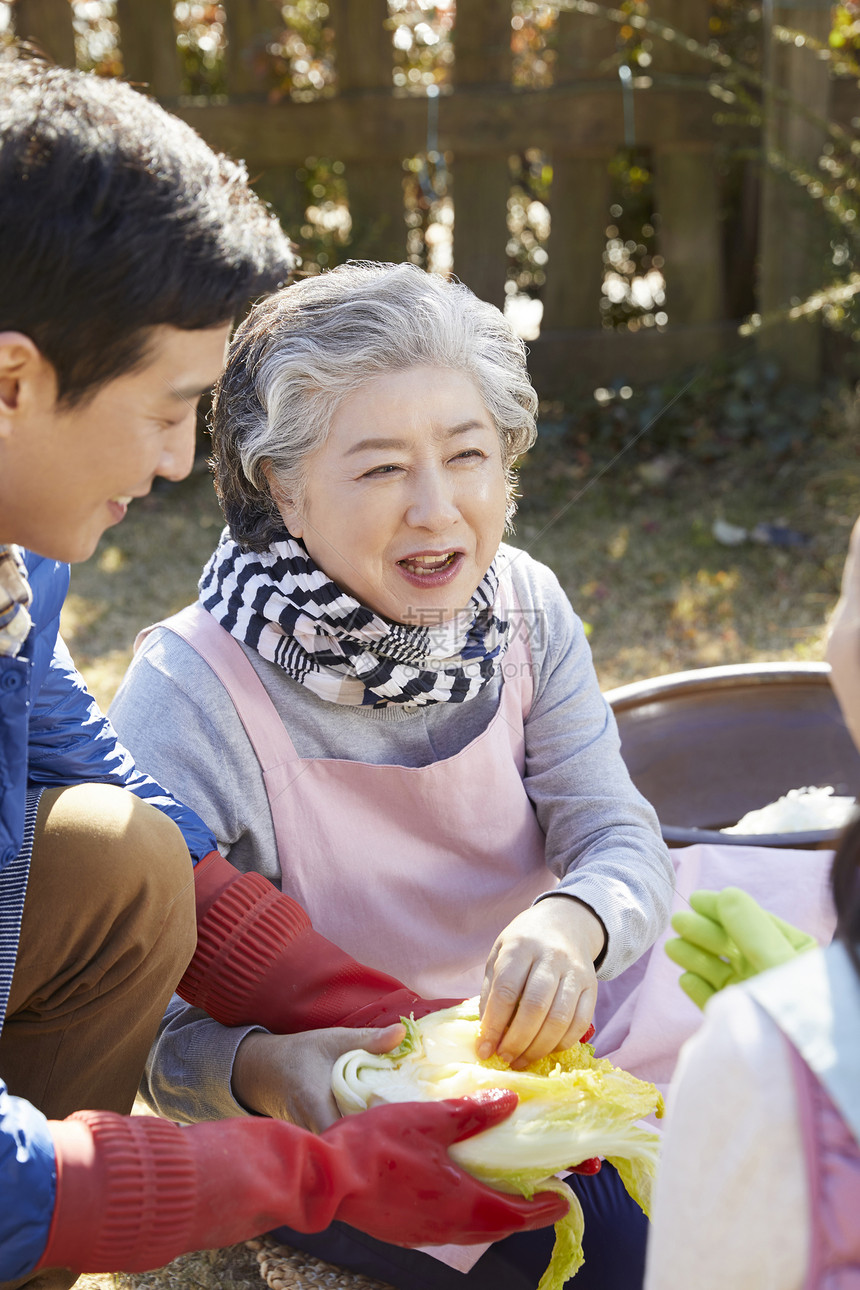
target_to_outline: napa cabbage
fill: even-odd
[[[572,1188],[554,1175],[597,1155],[613,1163],[630,1195],[648,1215],[660,1135],[640,1122],[651,1113],[661,1116],[664,1104],[657,1088],[598,1058],[590,1044],[579,1044],[536,1061],[520,1072],[495,1056],[485,1061],[478,1059],[479,1002],[476,998],[417,1020],[403,1018],[407,1033],[401,1045],[387,1055],[352,1049],[334,1064],[331,1090],[342,1114],[358,1113],[378,1103],[456,1098],[487,1088],[512,1088],[520,1097],[515,1111],[505,1121],[450,1148],[451,1154],[465,1170],[498,1189],[528,1196],[545,1189],[563,1192],[571,1207],[568,1215],[557,1224],[552,1258],[537,1290],[559,1290],[583,1263],[584,1215]]]

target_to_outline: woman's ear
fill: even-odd
[[[261,468],[266,478],[270,493],[291,536],[301,540],[303,532],[303,523],[301,515],[295,506],[292,499],[286,495],[278,480],[277,475],[271,461],[267,460],[262,463]]]

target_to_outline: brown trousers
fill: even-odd
[[[0,1071],[11,1093],[32,1102],[50,1119],[62,1119],[78,1109],[106,1109],[129,1114],[151,1045],[167,1004],[195,949],[196,937],[192,865],[180,830],[166,815],[124,790],[110,785],[88,784],[46,791],[40,800],[19,946],[4,1029],[0,1038]],[[12,1284],[56,1290],[72,1284],[74,1277],[62,1270],[50,1270]]]

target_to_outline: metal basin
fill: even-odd
[[[735,824],[747,811],[767,805],[794,788],[832,785],[837,796],[854,796],[860,792],[860,758],[845,725],[829,680],[830,666],[824,663],[795,664],[765,663],[699,669],[641,681],[605,692],[619,726],[622,754],[635,784],[656,809],[666,843],[674,847],[698,842],[802,848],[832,847],[840,831],[826,828],[815,832],[743,835],[719,833],[720,828]]]

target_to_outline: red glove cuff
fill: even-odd
[[[225,1025],[260,1023],[260,1017],[249,1015],[248,1002],[285,946],[311,928],[309,917],[297,903],[282,895],[261,875],[254,873],[242,875],[222,860],[222,865],[230,870],[229,885],[222,883],[217,899],[207,901],[208,909],[198,921],[198,941],[195,953],[177,989],[182,999],[208,1012]]]
[[[369,1019],[374,1009],[392,995],[399,995],[396,1021],[405,1009],[406,1015],[419,1000],[394,978],[358,962],[314,931],[306,911],[257,873],[241,874],[217,853],[212,853],[197,865],[195,883],[198,893],[198,944],[194,957],[177,989],[181,997],[225,1025],[257,1024],[279,1034],[346,1024],[378,1024]],[[354,1015],[363,1017],[361,1021],[344,1021]]]
[[[139,1271],[163,1265],[191,1247],[189,1240],[197,1202],[198,1178],[186,1132],[169,1122],[151,1117],[126,1117],[103,1111],[82,1111],[63,1121],[51,1123],[57,1167],[57,1186],[54,1212],[46,1248],[36,1268],[66,1267],[79,1272]]]

